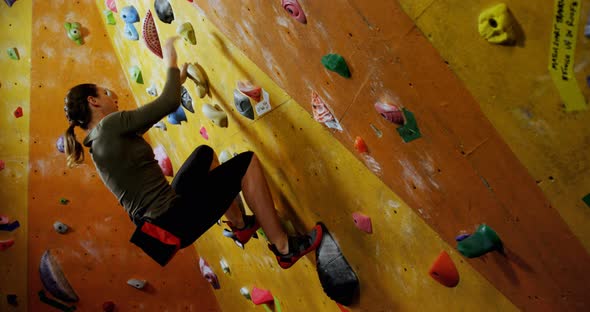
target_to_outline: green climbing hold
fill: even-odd
[[[132,66],[129,70],[129,73],[134,81],[139,84],[143,84],[144,83],[141,71],[139,67],[140,66],[134,65],[136,66]]]
[[[103,11],[103,12],[106,18],[106,23],[109,25],[116,25],[116,21],[113,12],[107,9]]]
[[[590,208],[590,194],[587,195],[581,199],[586,203],[586,206],[587,204]]]
[[[329,70],[333,71],[346,78],[350,78],[351,74],[345,60],[341,55],[335,54],[328,54],[323,56],[321,61],[325,68]]]
[[[69,200],[65,198],[60,198],[60,204],[65,205],[67,205],[69,202]]]
[[[485,224],[481,224],[476,230],[475,233],[464,239],[459,242],[457,248],[460,253],[469,258],[473,258],[481,256],[489,252],[494,251],[502,251],[503,247],[502,242],[499,237],[494,230]]]
[[[10,58],[14,60],[19,60],[20,58],[18,52],[16,48],[9,48],[8,50],[7,48],[7,53]]]
[[[412,112],[408,111],[407,109],[403,108],[402,110],[406,121],[404,125],[399,127],[396,129],[403,140],[406,143],[421,137],[421,134],[417,124],[417,122]]]

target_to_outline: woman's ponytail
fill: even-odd
[[[84,159],[84,151],[82,146],[76,139],[74,130],[75,126],[75,122],[71,122],[70,125],[66,131],[65,136],[65,151],[67,158],[67,163],[68,167],[72,168],[79,164],[83,163]]]
[[[65,104],[64,111],[69,123],[69,126],[65,133],[65,151],[67,158],[67,165],[71,168],[84,162],[84,151],[82,146],[76,139],[74,128],[78,126],[85,130],[88,130],[88,125],[91,120],[92,114],[87,100],[88,96],[98,97],[97,88],[95,84],[80,84],[69,90],[69,91],[65,99]]]

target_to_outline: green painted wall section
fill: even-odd
[[[0,232],[0,240],[14,239],[15,243],[10,249],[0,252],[0,311],[27,311],[27,246],[28,242],[27,227],[27,196],[29,165],[30,79],[31,55],[31,1],[19,1],[10,7],[4,2],[0,3],[0,160],[5,161],[5,168],[0,171],[0,215],[8,216],[12,221],[17,220],[21,227],[12,232]],[[17,48],[21,60],[16,61],[9,58],[7,52],[8,48]],[[18,307],[8,305],[6,298],[9,293],[17,296]],[[23,117],[16,119],[13,113],[20,106],[23,110]]]

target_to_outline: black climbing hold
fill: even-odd
[[[0,231],[7,231],[11,232],[18,228],[20,225],[21,224],[17,221],[12,222],[7,224],[0,224]]]
[[[322,240],[316,252],[317,269],[320,282],[325,292],[330,298],[343,305],[350,305],[356,296],[359,284],[358,277],[343,255],[337,243],[332,237],[323,223],[318,223],[322,226],[323,232]]]
[[[183,107],[189,111],[189,112],[194,113],[192,98],[189,93],[187,89],[183,86],[181,86],[181,103]]]
[[[159,19],[163,22],[169,24],[174,20],[174,16],[172,8],[168,0],[155,0],[154,6],[155,8],[156,13]]]
[[[234,103],[236,108],[239,113],[245,117],[254,120],[254,114],[252,106],[248,97],[236,89],[235,91],[234,89]]]
[[[9,294],[6,296],[7,302],[8,304],[12,306],[18,306],[17,297],[17,295],[13,294]]]
[[[587,204],[590,208],[590,194],[587,195],[581,199],[586,203],[586,206]]]

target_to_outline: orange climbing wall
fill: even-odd
[[[523,163],[526,158],[515,155],[505,141],[506,129],[499,133],[481,110],[479,104],[397,2],[376,2],[354,1],[321,2],[301,1],[309,19],[306,26],[290,20],[277,3],[261,5],[255,1],[243,1],[239,4],[229,1],[196,1],[195,10],[200,10],[237,46],[281,87],[308,111],[310,90],[315,89],[327,100],[344,127],[344,132],[334,131],[334,136],[352,152],[354,138],[358,135],[363,137],[380,168],[374,172],[450,245],[460,230],[470,231],[478,224],[485,222],[494,228],[504,240],[507,255],[494,254],[481,259],[468,260],[470,264],[518,307],[533,310],[582,309],[590,304],[583,288],[590,280],[588,253],[548,197],[556,192],[540,188]],[[424,137],[409,144],[402,143],[394,128],[373,111],[372,104],[386,94],[415,113]],[[328,53],[341,53],[351,66],[353,79],[347,80],[324,70],[319,63],[321,56]],[[575,198],[561,203],[581,209],[579,192]],[[434,27],[441,28],[440,20],[454,18],[442,9]],[[380,139],[368,125],[373,124],[385,133]],[[584,150],[584,141],[576,140],[573,147],[579,151]],[[524,31],[537,32],[541,31],[529,23]],[[461,46],[458,32],[453,45]],[[490,60],[481,55],[472,54],[481,61]],[[571,116],[587,120],[586,113]],[[429,1],[442,6],[446,1]],[[547,41],[551,33],[544,28]],[[529,49],[529,53],[544,53]],[[525,6],[535,6],[527,1]]]
[[[0,3],[0,160],[5,161],[5,169],[0,171],[0,215],[8,216],[11,220],[20,222],[20,227],[12,232],[0,232],[0,240],[15,239],[15,245],[6,251],[0,251],[0,311],[27,311],[27,305],[27,267],[26,263],[27,249],[27,202],[29,143],[29,125],[30,109],[29,100],[30,88],[31,6],[30,2],[22,1],[9,8],[4,2]],[[6,50],[13,47],[17,48],[20,58],[17,62],[8,57]],[[8,294],[16,295],[18,306],[14,307],[8,304],[6,298]],[[19,105],[23,110],[23,117],[17,119],[13,114]]]
[[[101,14],[92,1],[34,1],[32,12],[31,90],[30,132],[30,178],[28,196],[28,283],[29,311],[55,311],[38,300],[37,293],[42,287],[38,272],[39,260],[45,250],[50,249],[59,261],[66,276],[79,296],[78,311],[100,311],[103,301],[113,300],[121,311],[218,311],[219,307],[209,285],[200,276],[194,249],[184,249],[165,269],[159,266],[128,241],[133,229],[132,225],[124,211],[100,181],[89,158],[84,165],[74,169],[67,169],[64,156],[55,149],[55,141],[63,133],[67,126],[63,111],[63,99],[68,89],[78,83],[93,82],[117,91],[122,108],[135,106],[121,67],[118,62],[104,29]],[[65,21],[80,22],[86,39],[84,45],[78,46],[67,37],[63,25]],[[131,278],[148,280],[148,286],[143,292],[125,284]],[[72,230],[64,236],[53,231],[52,223],[58,220],[70,226]],[[71,201],[68,205],[60,205],[60,197]],[[84,138],[84,133],[78,132],[79,141]]]

